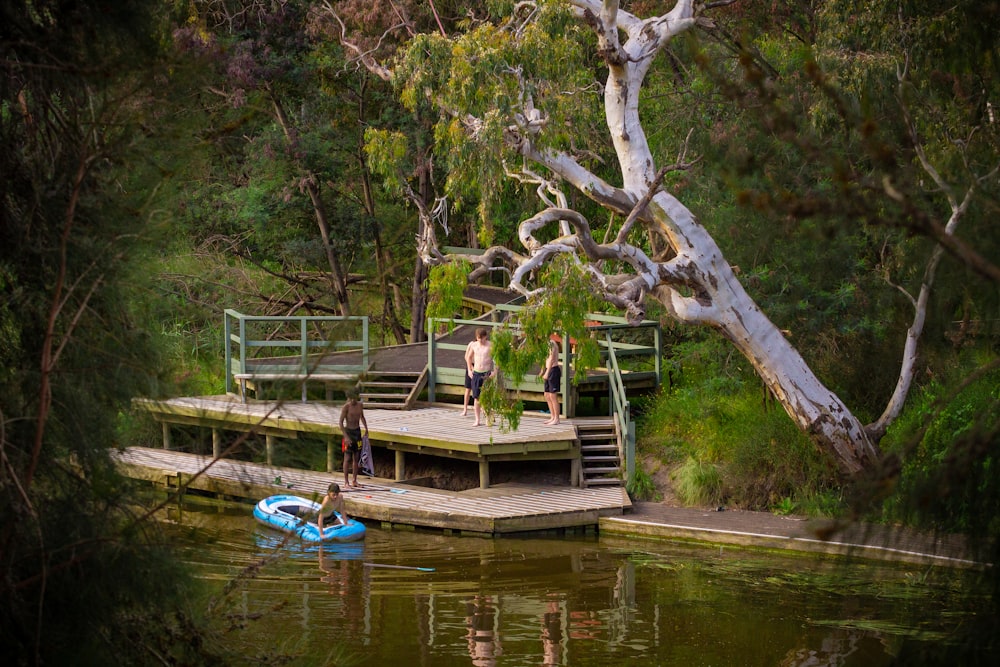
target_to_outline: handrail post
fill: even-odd
[[[635,422],[629,419],[625,442],[625,483],[628,484],[635,476]]]
[[[232,369],[232,359],[231,338],[232,334],[230,320],[230,312],[227,308],[224,312],[224,327],[225,347],[224,351],[225,371],[225,390],[227,394],[232,393],[232,378],[233,374]]]
[[[244,372],[246,369],[246,320],[244,315],[240,314],[239,317],[239,327],[240,349],[239,362],[240,360],[240,371]]]
[[[663,337],[662,330],[658,322],[654,330],[655,334],[654,338],[655,342],[655,370],[656,374],[655,383],[655,388],[659,389],[661,382],[663,348]]]
[[[567,332],[563,330],[562,335],[563,346],[561,351],[563,371],[560,378],[561,406],[562,413],[568,417],[569,389],[569,371],[570,373],[569,362],[570,358],[569,353],[570,346]]]
[[[367,372],[369,365],[369,355],[370,351],[369,336],[369,320],[367,315],[364,315],[362,322],[362,372]]]
[[[436,371],[435,362],[435,345],[436,337],[434,331],[434,325],[436,320],[433,318],[428,318],[427,323],[428,351],[428,399],[430,403],[435,403],[435,397]]]
[[[300,320],[300,352],[301,364],[300,373],[307,376],[310,374],[311,370],[309,367],[307,339],[308,333],[308,323],[306,318],[302,317]]]

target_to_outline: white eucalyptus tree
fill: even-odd
[[[468,31],[450,38],[440,34],[416,36],[392,65],[375,61],[368,52],[356,51],[360,61],[383,77],[401,82],[404,100],[429,99],[443,112],[438,137],[449,137],[454,163],[461,164],[461,145],[477,147],[466,151],[493,151],[506,176],[534,185],[544,209],[519,224],[519,249],[495,245],[474,259],[473,277],[494,270],[508,271],[510,288],[530,297],[544,298],[544,287],[532,286],[532,277],[556,256],[569,256],[589,273],[594,290],[636,322],[644,317],[647,299],[655,299],[675,321],[714,328],[747,359],[793,421],[836,459],[844,473],[857,473],[880,457],[872,434],[881,435],[892,410],[872,429],[867,429],[834,391],[823,384],[788,339],[749,296],[718,245],[693,211],[661,184],[667,172],[690,169],[695,162],[682,145],[673,164],[660,165],[651,148],[640,112],[644,83],[654,61],[676,37],[699,26],[711,27],[711,10],[732,1],[700,3],[678,0],[667,13],[643,18],[624,10],[617,0],[517,2],[507,22],[497,26],[470,15]],[[587,62],[572,50],[588,42],[606,69],[602,101],[604,141],[613,147],[616,163],[612,171],[572,140],[577,128],[567,107],[584,105],[586,77],[576,78],[572,65]],[[568,187],[615,214],[620,226],[598,241],[586,216],[566,204]],[[418,245],[423,260],[432,264],[456,259],[441,252],[432,224],[425,224]],[[589,40],[561,41],[559,20],[564,31],[591,32]],[[474,152],[465,152],[468,166],[482,158]],[[325,3],[326,12],[336,17],[336,6]],[[342,42],[350,44],[346,31],[340,31]],[[914,302],[920,319],[924,305]]]

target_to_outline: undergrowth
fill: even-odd
[[[942,530],[985,534],[1000,531],[994,519],[1000,507],[1000,486],[997,475],[996,446],[1000,438],[1000,360],[993,355],[970,353],[959,357],[944,377],[931,381],[914,393],[905,411],[882,441],[883,452],[902,461],[898,477],[891,486],[893,492],[881,507],[882,519],[932,527]]]
[[[651,456],[672,470],[671,481],[673,493],[684,503],[694,505],[729,505],[747,509],[769,511],[791,507],[804,514],[831,514],[840,507],[835,465],[801,433],[741,357],[737,357],[719,341],[712,340],[675,346],[673,352],[673,385],[649,400],[639,424],[638,450],[644,456]]]

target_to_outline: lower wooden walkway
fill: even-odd
[[[459,492],[443,491],[372,478],[362,480],[363,488],[345,490],[345,509],[351,516],[392,526],[411,526],[441,529],[446,532],[494,535],[557,529],[596,528],[601,517],[621,516],[632,507],[627,492],[621,487],[580,488],[567,486],[508,484]],[[271,466],[152,448],[132,447],[112,453],[120,467],[127,476],[181,489],[194,489],[221,495],[252,500],[283,493],[319,499],[332,481],[341,481],[342,475]]]

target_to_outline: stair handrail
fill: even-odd
[[[609,379],[610,406],[611,415],[618,431],[617,440],[620,459],[625,462],[624,482],[627,484],[633,477],[635,464],[635,426],[630,416],[630,404],[628,400],[610,331],[606,331],[607,351],[607,368]]]

